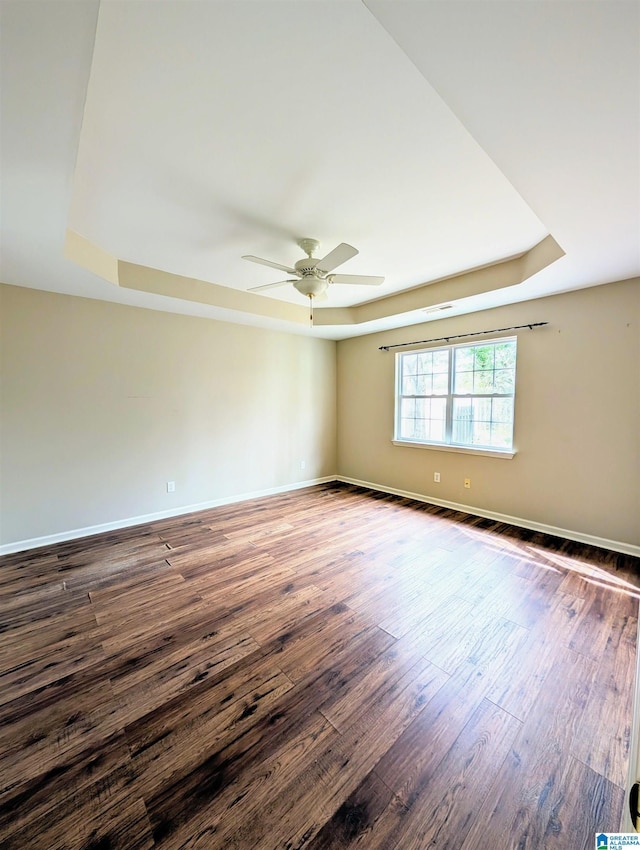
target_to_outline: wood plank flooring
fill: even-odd
[[[625,800],[636,652],[640,565],[636,559],[373,492],[334,483],[0,558],[0,846],[9,850],[214,850],[218,848],[416,850],[581,850],[594,847],[595,832],[619,831]]]

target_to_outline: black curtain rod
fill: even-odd
[[[528,324],[503,328],[489,330],[471,333],[452,335],[444,337],[396,344],[378,347],[380,351],[388,351],[393,348],[412,346],[443,341],[449,342],[450,340],[473,336],[477,336],[527,328],[531,330],[536,327],[547,325],[549,322],[538,322]]]

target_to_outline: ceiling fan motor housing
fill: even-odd
[[[319,261],[312,257],[308,257],[298,261],[294,265],[295,270],[302,275],[306,275],[313,274],[317,276],[323,276],[327,273],[324,273],[319,270],[316,271],[316,265]]]

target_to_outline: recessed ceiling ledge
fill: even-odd
[[[185,277],[145,266],[119,261],[118,268],[120,286],[150,293],[205,304],[216,307],[281,320],[302,324],[309,324],[308,306],[292,304],[192,278]]]
[[[119,286],[118,275],[118,259],[103,249],[88,240],[73,230],[67,229],[65,234],[64,255],[67,259],[88,270],[111,283]]]
[[[66,257],[116,285],[130,289],[303,325],[308,323],[308,307],[287,302],[117,259],[103,249],[71,230],[67,230],[65,244]],[[435,305],[519,284],[563,256],[564,252],[550,234],[529,250],[518,256],[487,266],[435,281],[365,303],[345,308],[322,308],[314,310],[314,325],[319,326],[345,326],[361,324],[426,308]]]
[[[325,309],[316,311],[314,325],[339,325],[345,323],[359,324],[427,308],[439,304],[519,284],[564,256],[564,252],[552,236],[548,235],[529,250],[516,257],[426,284],[349,308],[348,316],[340,310]]]
[[[215,307],[306,325],[309,321],[308,306],[288,303],[200,280],[182,276],[118,259],[72,230],[66,230],[65,257],[114,284],[121,287],[157,295],[204,304]]]

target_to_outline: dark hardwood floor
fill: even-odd
[[[345,485],[330,484],[0,558],[0,847],[24,850],[161,850],[383,848],[403,850],[580,850],[593,847],[596,831],[619,831],[623,812],[633,699],[640,569],[636,559]]]

